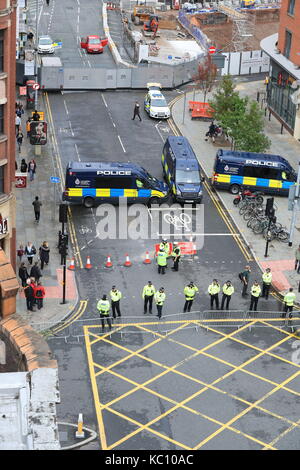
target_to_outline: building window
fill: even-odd
[[[0,168],[0,194],[3,194],[4,192],[4,175],[5,165],[1,165]]]
[[[285,44],[284,51],[283,55],[288,58],[290,57],[290,53],[292,40],[292,33],[290,31],[286,30],[285,37]]]
[[[0,30],[0,73],[4,71],[3,69],[4,65],[3,54],[4,56],[4,31],[2,30]]]
[[[4,105],[0,105],[0,134],[3,134],[4,132]]]
[[[294,15],[295,0],[289,0],[288,7],[288,14],[293,15]]]

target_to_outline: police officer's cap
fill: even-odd
[[[160,290],[164,290],[164,287],[161,287]]]
[[[193,281],[190,281],[189,285],[194,285]]]
[[[152,281],[148,281],[148,284],[152,284]]]
[[[112,289],[115,289],[117,287],[114,285],[113,284]]]
[[[163,242],[167,242],[167,238],[163,238],[162,240]]]
[[[107,299],[107,295],[103,295],[102,300],[106,300]]]
[[[229,280],[226,281],[227,284],[232,282]]]

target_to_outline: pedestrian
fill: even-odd
[[[33,200],[32,204],[34,207],[35,219],[37,223],[39,223],[40,217],[40,209],[42,205],[42,201],[41,203],[38,196],[36,196],[34,202]]]
[[[32,265],[34,255],[36,254],[36,249],[34,245],[30,242],[28,242],[25,248],[25,253],[27,257],[27,259],[30,265]]]
[[[154,298],[156,304],[157,310],[157,314],[156,316],[160,319],[162,315],[162,310],[164,302],[166,298],[166,293],[165,295],[164,287],[162,287],[155,293]]]
[[[39,254],[41,263],[41,267],[42,271],[44,267],[44,264],[48,265],[49,261],[49,259],[50,249],[47,241],[43,241],[43,242],[39,249]]]
[[[24,158],[21,160],[20,171],[23,173],[27,173],[28,166]]]
[[[21,263],[25,252],[24,250],[24,246],[22,244],[20,245],[19,246],[19,247],[17,251],[17,255],[19,258],[19,262]]]
[[[48,5],[49,7],[50,0],[46,0],[47,7]]]
[[[289,288],[289,290],[287,294],[286,293],[283,300],[284,304],[284,312],[281,316],[285,318],[288,312],[289,312],[289,318],[291,318],[295,299],[296,299],[296,295],[293,291],[293,288]]]
[[[19,117],[16,113],[15,120],[15,130],[16,136],[18,132],[19,132],[21,124],[21,120],[20,115]]]
[[[33,34],[31,30],[27,35],[27,39],[29,42],[29,46],[31,47],[33,43],[34,34]]]
[[[167,255],[168,256],[169,256],[171,251],[170,246],[170,244],[166,238],[165,238],[163,239],[162,240],[162,241],[159,246],[159,249],[163,249]]]
[[[191,281],[184,289],[185,300],[184,309],[183,311],[186,312],[186,311],[190,312],[196,293],[199,291],[198,287],[194,285],[195,284]]]
[[[30,177],[30,181],[32,181],[34,180],[34,176],[36,172],[36,163],[34,159],[31,159],[28,164],[28,170]]]
[[[135,120],[135,117],[138,116],[140,121],[142,121],[141,117],[140,116],[140,106],[137,100],[135,103],[134,110],[134,112],[132,120]]]
[[[242,292],[242,296],[244,297],[248,295],[247,291],[249,282],[249,278],[251,271],[250,266],[246,265],[248,266],[245,266],[245,270],[239,274],[239,277],[243,285]]]
[[[220,286],[217,279],[213,279],[213,281],[209,286],[208,288],[208,292],[210,296],[210,309],[213,310],[213,307],[215,301],[217,311],[219,308],[219,298]]]
[[[161,248],[157,254],[158,273],[159,275],[160,273],[165,274],[165,269],[167,266],[167,256],[166,252],[162,249]]]
[[[34,291],[30,278],[28,278],[26,282],[26,286],[24,288],[24,293],[26,300],[27,311],[33,311],[34,299]]]
[[[179,269],[179,263],[181,255],[181,250],[178,244],[178,242],[174,242],[173,250],[171,254],[172,258],[174,263],[172,268],[170,268],[174,271],[178,271]]]
[[[214,143],[215,139],[216,126],[213,121],[212,121],[209,127],[209,129],[207,133],[204,135],[206,136],[205,141],[208,141],[208,137],[210,137]]]
[[[27,138],[31,137],[30,136],[30,124],[32,120],[31,116],[30,118],[29,116],[26,122],[26,126]]]
[[[263,282],[262,289],[262,297],[265,297],[266,301],[268,299],[270,288],[272,280],[272,276],[271,269],[269,268],[267,268],[265,273],[263,273],[262,278]]]
[[[43,309],[43,300],[45,296],[45,289],[41,282],[39,280],[36,285],[34,290],[34,294],[35,302],[37,305],[38,310],[40,310],[42,307]]]
[[[103,295],[101,300],[99,300],[97,304],[97,308],[100,314],[100,316],[102,327],[102,332],[104,332],[105,322],[105,318],[109,327],[109,329],[110,331],[112,327],[110,318],[109,316],[110,304],[108,300],[106,295]]]
[[[231,299],[231,297],[234,292],[234,288],[230,281],[228,280],[223,286],[222,290],[223,292],[221,306],[221,310],[225,309],[224,308],[225,303],[226,301],[226,310],[230,309],[229,308],[229,304]]]
[[[258,300],[261,293],[261,288],[258,283],[256,279],[254,282],[254,283],[251,288],[251,299],[250,306],[249,310],[252,311],[252,310],[256,311],[257,309]]]
[[[39,281],[42,276],[42,274],[38,264],[38,262],[35,262],[30,271],[30,277],[34,278],[36,282],[40,282]]]
[[[299,274],[300,272],[300,244],[297,249],[295,251],[295,270],[297,270],[297,274]]]
[[[29,277],[29,275],[26,267],[24,262],[22,262],[19,268],[19,276],[21,280],[23,289],[27,284],[27,280]]]
[[[19,153],[21,152],[21,148],[23,140],[23,133],[19,130],[16,136],[17,143],[18,145],[18,149]]]
[[[32,116],[33,121],[38,121],[40,120],[40,116],[37,110],[35,110]]]
[[[113,285],[111,290],[110,293],[112,309],[112,314],[114,319],[116,319],[116,311],[118,315],[118,317],[121,317],[120,306],[120,300],[122,297],[122,293],[117,289],[115,285]]]
[[[156,290],[154,286],[151,281],[148,281],[148,284],[145,285],[143,289],[142,296],[142,297],[144,300],[144,314],[148,313],[147,312],[147,307],[149,303],[149,313],[152,314],[152,307],[154,295],[156,291]]]

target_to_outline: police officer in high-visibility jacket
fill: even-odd
[[[208,288],[208,292],[210,296],[210,308],[213,309],[213,305],[215,301],[216,307],[216,309],[219,309],[219,300],[220,284],[219,284],[217,279],[214,279],[212,283],[210,284]]]
[[[162,238],[162,241],[159,246],[159,249],[163,249],[167,255],[168,257],[170,254],[170,244],[165,237],[163,240]]]
[[[261,288],[258,283],[256,279],[254,282],[254,283],[251,288],[251,299],[249,311],[253,310],[256,311],[257,309],[258,300],[261,293]]]
[[[102,327],[102,332],[104,332],[105,320],[105,318],[109,327],[109,330],[111,330],[111,321],[109,317],[110,303],[107,299],[107,295],[103,295],[101,300],[99,300],[97,304],[97,308],[100,314],[101,321]]]
[[[267,268],[265,273],[263,273],[262,278],[263,282],[262,291],[262,297],[265,297],[266,301],[268,299],[269,293],[270,288],[272,280],[272,276],[271,269],[269,268]]]
[[[229,304],[232,296],[234,292],[234,286],[230,283],[232,282],[228,280],[223,286],[222,291],[223,292],[221,306],[221,310],[225,309],[224,308],[225,303],[226,301],[226,310],[230,309],[229,308]]]
[[[162,309],[164,302],[166,298],[166,293],[165,295],[164,287],[162,287],[155,293],[154,298],[156,304],[157,310],[157,314],[156,316],[160,319],[162,315]]]
[[[289,311],[289,316],[291,319],[295,298],[296,300],[296,295],[293,291],[293,288],[289,288],[289,290],[287,294],[285,295],[283,300],[284,302],[284,312],[282,315],[282,317],[286,317],[286,315]]]
[[[166,253],[163,249],[160,249],[157,254],[158,273],[159,274],[165,274],[165,269],[167,266],[167,259],[168,255]]]
[[[112,314],[114,319],[116,319],[116,311],[118,315],[120,317],[121,317],[120,306],[120,300],[122,297],[122,293],[117,289],[115,285],[113,285],[111,290],[110,293],[112,308]]]
[[[178,246],[178,242],[174,242],[173,246],[173,250],[171,254],[174,263],[172,268],[171,269],[175,271],[178,271],[179,269],[179,262],[181,255],[181,250],[179,244]]]
[[[184,312],[188,311],[189,312],[190,311],[196,294],[199,290],[197,286],[196,287],[192,281],[184,288],[185,301],[184,308]]]
[[[145,285],[143,289],[142,296],[142,297],[144,300],[144,314],[148,313],[147,312],[147,308],[149,302],[149,313],[152,314],[152,307],[154,295],[156,290],[154,286],[151,281],[148,281],[148,284]]]

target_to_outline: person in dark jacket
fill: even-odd
[[[22,282],[22,287],[25,287],[27,285],[26,282],[29,277],[29,275],[26,267],[24,262],[22,262],[19,269],[19,276]]]
[[[40,209],[42,205],[42,202],[40,201],[38,196],[36,196],[34,202],[33,200],[32,204],[34,207],[35,219],[37,223],[39,223],[40,217]]]
[[[24,293],[26,300],[27,310],[29,311],[33,311],[34,297],[34,288],[32,284],[30,277],[26,282],[26,286],[24,288]]]
[[[27,173],[28,166],[24,158],[23,158],[21,162],[20,169],[21,172],[23,173]]]
[[[34,295],[35,301],[37,305],[38,310],[40,310],[42,307],[43,309],[43,300],[45,296],[45,289],[42,285],[40,281],[39,281],[35,287],[34,291]]]
[[[35,262],[30,271],[30,277],[33,277],[37,283],[39,280],[41,276],[42,278],[42,274],[40,269],[38,265],[38,262]]]
[[[136,101],[134,109],[134,112],[132,120],[135,120],[135,117],[138,116],[141,122],[142,120],[140,116],[140,106],[138,102]]]
[[[45,268],[44,267],[44,264],[48,265],[49,261],[49,257],[50,249],[48,245],[48,242],[44,241],[40,247],[39,249],[39,253],[41,262],[41,269]]]
[[[18,149],[19,153],[21,152],[21,148],[23,140],[23,133],[19,130],[16,136],[17,143],[18,145]]]

